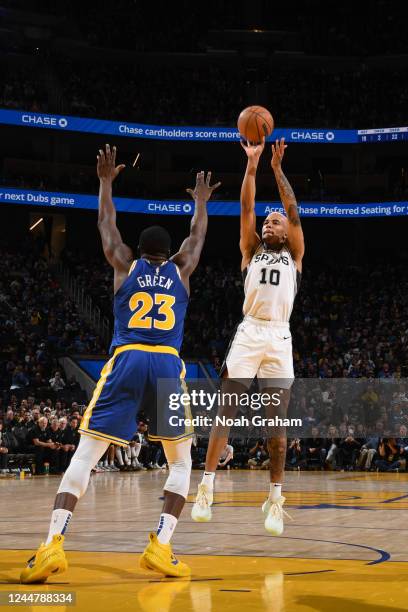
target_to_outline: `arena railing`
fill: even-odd
[[[62,262],[59,262],[56,269],[64,290],[74,302],[79,312],[88,322],[92,329],[94,329],[102,339],[105,346],[107,347],[110,341],[112,333],[109,318],[103,315],[99,306],[95,304],[91,296],[86,291],[80,282],[69,270]]]

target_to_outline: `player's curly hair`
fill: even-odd
[[[140,235],[138,248],[139,246],[140,255],[144,254],[151,255],[163,255],[169,258],[171,247],[171,239],[170,235],[166,229],[160,226],[151,226],[142,231]]]

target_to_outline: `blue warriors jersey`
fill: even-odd
[[[179,351],[183,337],[184,321],[189,299],[187,291],[180,278],[178,269],[175,263],[168,261],[155,265],[142,258],[133,262],[127,278],[114,296],[114,332],[110,350],[113,351],[116,347],[132,344],[164,345],[172,347]]]

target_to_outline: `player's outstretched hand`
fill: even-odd
[[[264,149],[265,143],[265,137],[263,137],[261,143],[256,144],[254,145],[248,142],[241,140],[241,146],[245,151],[248,158],[248,161],[257,165],[259,161],[261,155]]]
[[[118,175],[125,167],[124,163],[116,166],[116,148],[114,145],[111,151],[110,144],[106,144],[105,151],[101,149],[99,150],[99,154],[97,157],[97,174],[100,180],[107,181],[114,181]]]
[[[205,173],[206,172],[202,171],[196,174],[196,184],[194,189],[186,189],[187,193],[189,193],[194,200],[208,201],[210,198],[214,190],[216,190],[221,184],[221,182],[218,182],[211,186],[210,184],[211,176],[211,171],[207,172],[207,177],[205,177]]]
[[[271,163],[272,169],[280,168],[284,156],[284,152],[287,147],[285,143],[285,139],[283,137],[279,140],[277,139],[273,145],[272,143],[272,156]]]

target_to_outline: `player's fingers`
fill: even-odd
[[[117,173],[119,173],[126,167],[125,164],[121,164],[119,165],[115,168],[115,169]]]
[[[111,158],[112,156],[112,163],[115,167],[116,153],[116,146],[113,146],[112,151]]]
[[[218,182],[211,187],[211,190],[214,191],[216,189],[220,186],[221,186],[222,183],[220,181]]]
[[[208,171],[207,174],[206,181],[206,185],[209,186],[210,186],[211,175],[211,171]]]
[[[188,188],[187,187],[186,192],[190,195],[192,196],[190,197],[194,197],[194,193],[192,189]]]
[[[242,139],[241,138],[240,143],[241,145],[244,150],[246,151],[248,146],[248,143]]]
[[[272,144],[271,146],[272,152],[273,157],[275,154],[275,145]]]
[[[105,159],[105,154],[103,150],[101,149],[99,149],[100,159],[101,157],[101,161],[102,163]]]
[[[111,154],[110,145],[108,144],[106,144],[106,157],[109,162],[111,158]]]

